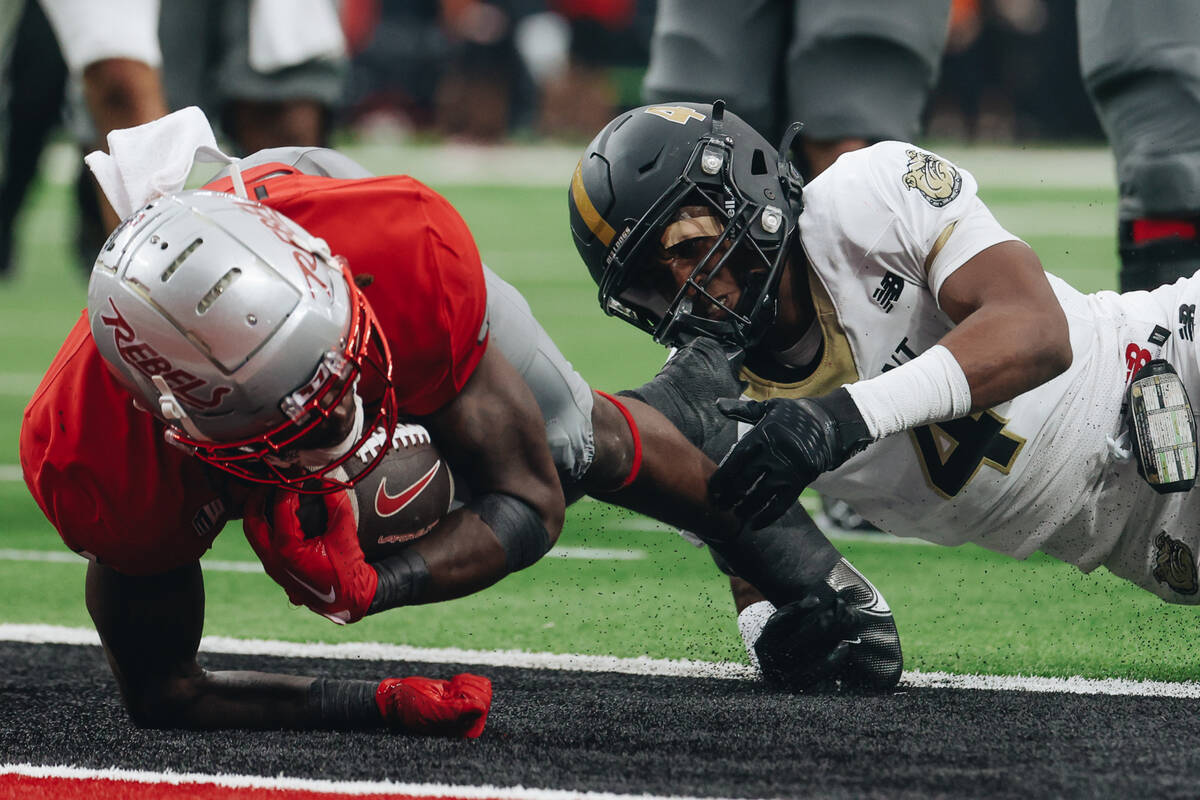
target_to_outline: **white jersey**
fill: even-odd
[[[1065,374],[986,412],[889,436],[813,483],[820,492],[848,501],[857,512],[886,531],[954,546],[968,541],[1021,559],[1039,550],[1090,571],[1100,564],[1171,601],[1200,602],[1195,579],[1200,523],[1182,531],[1174,522],[1186,498],[1197,497],[1191,519],[1200,520],[1200,493],[1160,496],[1137,475],[1135,464],[1121,455],[1122,401],[1131,370],[1155,356],[1173,361],[1196,399],[1200,394],[1190,323],[1176,326],[1178,306],[1194,305],[1200,288],[1189,280],[1149,293],[1084,295],[1054,276],[1048,276],[1069,323],[1073,362]],[[805,188],[806,208],[800,219],[800,238],[811,267],[809,280],[825,347],[818,368],[801,382],[783,382],[745,371],[750,398],[814,396],[902,365],[937,343],[954,326],[935,299],[945,279],[966,261],[989,246],[1017,238],[1003,229],[977,197],[977,184],[971,174],[911,144],[886,142],[845,155]],[[1164,576],[1163,558],[1190,561],[1189,566]],[[1175,545],[1191,548],[1185,559]]]

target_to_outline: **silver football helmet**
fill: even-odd
[[[167,438],[212,465],[249,481],[281,485],[302,492],[330,491],[352,484],[338,468],[357,451],[377,426],[395,427],[396,407],[390,352],[375,316],[342,259],[332,256],[326,243],[277,212],[259,203],[219,192],[187,191],[158,198],[128,217],[109,238],[94,265],[88,291],[88,317],[97,348],[138,404],[167,423]],[[335,410],[364,404],[374,423],[358,412],[350,433],[338,432],[339,445],[328,463],[315,465],[295,455],[307,443],[329,444],[318,429],[331,426]]]

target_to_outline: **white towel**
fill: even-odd
[[[155,197],[182,189],[198,154],[210,160],[232,163],[237,160],[219,151],[209,120],[199,108],[190,106],[143,125],[111,131],[107,137],[109,152],[95,151],[85,156],[85,161],[92,171],[113,208],[122,219]]]

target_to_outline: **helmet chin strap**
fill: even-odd
[[[178,423],[192,439],[203,441],[208,439],[194,424],[181,403],[161,375],[153,375],[150,379],[159,392],[159,410],[162,416],[171,422]]]
[[[227,164],[236,196],[242,199],[249,199],[241,171],[239,158],[228,155],[216,147],[204,145],[196,148],[195,159],[198,161]]]

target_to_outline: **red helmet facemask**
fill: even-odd
[[[279,486],[298,493],[323,494],[351,487],[377,466],[391,447],[391,437],[380,432],[394,430],[397,420],[397,403],[392,376],[393,365],[388,344],[376,316],[344,263],[342,272],[347,284],[351,307],[349,328],[342,349],[328,351],[310,381],[281,400],[280,408],[288,420],[263,434],[234,441],[212,442],[197,438],[172,425],[166,432],[167,439],[213,467],[253,483]],[[358,391],[365,412],[361,433],[339,457],[316,469],[306,469],[289,463],[300,444],[323,425],[335,424],[335,412],[351,391]],[[340,468],[370,443],[370,459],[352,475]]]

